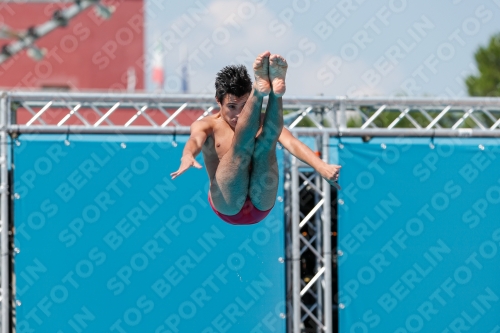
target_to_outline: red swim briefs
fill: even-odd
[[[248,225],[257,223],[264,219],[269,213],[271,209],[264,211],[258,210],[253,204],[248,196],[241,210],[237,214],[233,215],[226,215],[219,212],[217,210],[214,206],[210,195],[209,193],[208,199],[211,206],[216,215],[217,215],[224,221],[231,224],[238,225]]]

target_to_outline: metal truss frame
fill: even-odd
[[[12,292],[11,263],[13,256],[10,242],[9,205],[11,201],[8,174],[8,157],[9,141],[24,133],[54,133],[161,134],[189,134],[189,123],[181,121],[182,116],[196,112],[196,117],[186,118],[191,122],[218,111],[214,97],[206,95],[172,95],[93,93],[27,92],[5,92],[0,94],[0,154],[1,292],[1,332],[11,333],[13,293]],[[283,100],[285,125],[297,136],[315,136],[324,161],[328,161],[329,139],[333,136],[373,137],[378,136],[390,137],[403,136],[420,137],[459,136],[482,137],[500,137],[500,98],[488,98],[436,99],[432,98],[403,98],[291,97]],[[287,225],[287,297],[289,301],[288,332],[301,333],[302,322],[307,319],[315,323],[317,332],[331,333],[337,331],[332,325],[332,314],[336,307],[333,301],[332,264],[336,255],[331,246],[331,208],[330,185],[306,165],[295,158],[287,155],[285,162],[285,182]],[[301,263],[306,253],[313,254],[315,259],[315,273],[307,281],[303,280]],[[301,212],[299,192],[305,187],[314,194],[313,209]],[[120,114],[129,116],[121,124],[113,123],[113,117]],[[30,119],[20,122],[17,116],[21,111]],[[311,127],[301,127],[306,120]],[[301,233],[307,228],[307,237]]]
[[[0,333],[7,332],[11,332],[11,303],[12,299],[11,284],[11,265],[12,253],[10,250],[10,234],[9,211],[10,207],[9,200],[8,157],[8,132],[4,129],[8,126],[7,118],[9,105],[7,95],[3,92],[0,96],[0,187],[0,249],[1,253],[0,272],[0,292],[0,299],[1,313],[0,317],[1,323],[1,329]]]
[[[316,172],[311,172],[310,167],[292,156],[290,162],[290,184],[286,187],[290,198],[291,214],[290,228],[291,248],[289,255],[291,263],[292,289],[291,294],[292,314],[289,318],[288,326],[293,333],[300,333],[303,329],[303,322],[308,318],[314,322],[317,332],[333,333],[333,299],[331,225],[331,185]],[[314,194],[313,208],[306,212],[300,212],[300,199],[299,194],[304,187],[308,187]],[[302,265],[303,255],[307,251],[314,256],[314,276],[302,279]],[[328,162],[329,134],[325,132],[316,136],[317,145],[322,148],[322,158]],[[306,296],[310,301],[305,301]]]
[[[301,128],[301,134],[325,132],[333,136],[416,136],[420,137],[451,136],[500,137],[500,103],[498,98],[464,98],[460,99],[406,98],[386,98],[306,97],[284,99],[283,107],[287,112],[284,117],[285,123],[289,128]],[[169,133],[189,130],[189,124],[178,124],[179,115],[191,109],[203,109],[202,117],[216,112],[217,106],[212,95],[189,95],[121,94],[85,93],[13,92],[8,94],[13,106],[25,108],[31,115],[31,119],[23,124],[18,124],[12,116],[15,112],[9,112],[9,129],[21,132],[67,132],[68,128],[75,131],[88,132],[111,132],[118,128],[126,133]],[[42,116],[56,108],[67,108],[66,117],[53,123],[47,123]],[[110,120],[111,115],[126,109],[136,112],[125,124],[113,124]],[[91,124],[82,115],[80,110],[92,108],[99,119]],[[151,112],[162,112],[166,118],[159,123],[150,117]],[[72,116],[80,119],[80,124],[70,126],[65,124]],[[145,118],[149,124],[141,126],[133,123],[139,118]],[[310,127],[305,128],[300,126],[305,119]],[[349,125],[348,118],[358,120]],[[175,112],[165,111],[174,108]]]

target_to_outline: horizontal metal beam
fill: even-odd
[[[343,101],[347,106],[354,105],[365,105],[410,106],[464,106],[481,106],[500,107],[500,98],[496,97],[486,97],[444,98],[426,97],[418,98],[396,97],[356,97],[334,96],[307,96],[299,97],[286,95],[283,99],[283,105],[323,106],[337,104]],[[92,102],[101,101],[116,102],[120,100],[127,101],[137,101],[149,103],[162,102],[182,103],[215,103],[215,97],[211,95],[175,94],[138,94],[96,92],[94,93],[70,92],[36,92],[19,91],[8,93],[12,101],[20,100],[23,101],[50,101],[56,99],[74,100],[80,102]]]
[[[215,103],[215,97],[211,95],[177,94],[158,94],[136,93],[132,94],[128,93],[118,93],[96,92],[89,93],[75,92],[18,92],[8,92],[12,102],[19,101],[35,101],[33,102],[59,100],[74,101],[91,103],[100,102],[104,102],[115,103],[119,101],[130,102],[157,103],[194,103]]]
[[[97,127],[75,126],[54,126],[56,125],[42,126],[11,125],[7,127],[7,131],[11,134],[33,134],[37,133],[44,134],[180,134],[178,135],[190,134],[190,126],[165,127],[137,126],[122,127],[124,126],[105,126]],[[1,127],[0,130],[4,130]]]
[[[412,98],[406,97],[348,97],[344,100],[347,105],[351,104],[358,105],[376,105],[399,106],[403,105],[420,106],[441,106],[445,105],[458,106],[487,106],[500,107],[500,98],[496,97],[475,97],[449,98],[427,97]]]
[[[492,130],[458,129],[440,129],[430,130],[408,129],[368,129],[350,128],[343,131],[338,131],[337,129],[327,128],[322,129],[314,128],[294,128],[290,131],[297,136],[314,136],[326,133],[333,137],[436,137],[500,137],[500,129]],[[77,126],[33,125],[29,126],[23,125],[8,125],[7,129],[9,133],[68,133],[97,134],[112,134],[116,133],[131,134],[190,134],[190,126],[155,127],[145,126],[131,126],[127,127],[119,126],[107,126],[95,127]]]
[[[341,131],[331,128],[318,129],[316,128],[295,128],[290,131],[295,135],[306,136],[315,136],[321,134],[326,133],[334,137],[496,137],[500,137],[500,129],[492,130],[468,129],[430,129],[426,130],[420,129],[386,129],[382,128],[372,129],[348,128]]]

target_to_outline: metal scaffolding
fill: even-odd
[[[218,111],[214,96],[202,95],[109,94],[103,93],[5,92],[0,97],[0,126],[1,144],[0,148],[1,262],[1,332],[11,332],[13,294],[11,265],[12,255],[9,233],[13,229],[9,222],[9,206],[11,199],[9,190],[8,167],[8,154],[9,136],[14,139],[22,133],[54,133],[79,134],[90,133],[125,134],[189,134],[190,123]],[[297,136],[313,136],[316,140],[316,149],[327,162],[330,137],[352,136],[367,139],[377,136],[393,137],[397,136],[422,137],[457,136],[480,137],[500,137],[500,98],[468,98],[458,99],[410,98],[285,97],[283,102],[285,113],[285,125]],[[285,159],[285,183],[287,222],[287,296],[289,301],[288,332],[298,333],[303,331],[305,321],[318,332],[332,333],[338,331],[333,325],[333,316],[337,309],[333,297],[336,290],[336,280],[332,265],[335,261],[335,251],[332,247],[332,206],[337,207],[331,198],[331,186],[309,167],[294,157]],[[301,208],[300,191],[308,191],[312,196],[311,209]],[[312,275],[306,277],[302,263],[306,257],[314,257]]]
[[[11,280],[11,273],[10,264],[12,256],[10,249],[9,232],[10,232],[9,213],[9,190],[8,167],[7,153],[8,149],[8,135],[6,129],[8,124],[7,120],[8,108],[9,107],[7,94],[4,93],[0,95],[0,125],[2,129],[0,132],[0,230],[1,268],[0,288],[1,302],[1,332],[10,332],[11,326],[11,305],[10,303],[12,299],[10,282]]]
[[[293,333],[300,333],[304,327],[303,323],[308,317],[315,325],[318,332],[333,332],[332,322],[333,306],[332,260],[331,229],[331,185],[315,172],[311,172],[309,166],[298,161],[295,157],[291,157],[291,166],[290,170],[291,186],[288,191],[291,198],[290,204],[292,208],[291,217],[291,251],[292,289],[291,296],[293,315],[289,320],[289,327],[293,328]],[[302,278],[302,267],[303,255],[307,251],[314,256],[314,276]],[[308,211],[300,211],[300,193],[306,186],[313,194],[314,200],[312,209]],[[322,148],[322,158],[328,162],[329,135],[325,132],[317,138]],[[314,301],[310,302],[303,301],[307,296]]]

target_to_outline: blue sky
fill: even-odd
[[[171,93],[181,92],[180,69],[184,60],[190,67],[189,84],[191,93],[212,93],[214,77],[217,71],[228,64],[242,63],[251,69],[252,58],[266,50],[283,55],[288,61],[287,96],[345,95],[354,96],[441,96],[454,97],[467,96],[464,77],[475,72],[474,53],[480,45],[486,45],[493,34],[500,32],[500,0],[344,0],[338,1],[290,0],[286,1],[260,0],[197,0],[176,1],[174,5],[158,0],[146,0],[146,48],[148,53],[152,52],[156,40],[163,40],[165,70],[167,79],[164,90]],[[155,87],[149,69],[146,81],[146,89],[153,92]]]

